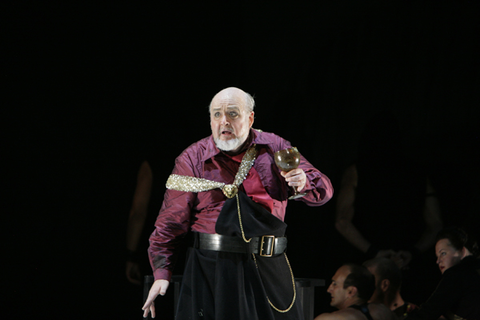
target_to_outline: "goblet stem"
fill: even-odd
[[[296,186],[292,187],[294,191],[294,194],[287,199],[291,199],[289,200],[300,198],[306,195],[306,193],[299,193],[298,191],[298,187],[294,187]]]

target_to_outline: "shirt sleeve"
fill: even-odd
[[[182,242],[190,227],[190,222],[192,214],[192,209],[197,196],[191,192],[184,192],[166,189],[164,200],[155,224],[155,228],[149,239],[150,245],[148,250],[148,254],[153,271],[155,280],[162,279],[169,281],[173,273],[173,269],[178,256],[177,249]],[[180,175],[195,176],[193,161],[187,152],[183,152],[176,160],[174,169],[172,173]]]
[[[321,206],[330,200],[333,196],[334,189],[329,178],[312,165],[301,153],[300,149],[301,159],[299,168],[304,170],[307,179],[305,187],[300,191],[308,193],[303,197],[296,199],[296,201],[301,201],[305,203],[309,206]],[[278,136],[273,136],[272,150],[273,152],[292,147],[290,142]]]
[[[304,189],[300,191],[308,194],[298,200],[305,202],[308,206],[320,206],[324,204],[332,198],[333,194],[333,187],[330,180],[327,176],[323,174],[311,164],[301,155],[301,160],[299,168],[303,169],[306,175],[307,179]]]

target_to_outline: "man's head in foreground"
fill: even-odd
[[[375,289],[375,283],[373,275],[363,266],[352,264],[345,264],[339,268],[332,278],[332,282],[327,291],[331,295],[332,299],[330,305],[340,310],[347,308],[352,305],[358,305],[367,302],[372,295]]]

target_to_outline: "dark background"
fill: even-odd
[[[2,231],[6,265],[3,310],[17,318],[34,318],[47,315],[52,319],[140,319],[141,297],[131,297],[138,291],[126,282],[124,272],[126,223],[138,168],[145,150],[154,146],[164,153],[165,178],[170,174],[175,157],[191,143],[210,134],[207,104],[218,90],[235,85],[254,95],[257,101],[255,128],[276,133],[291,141],[317,168],[330,177],[337,190],[343,169],[355,159],[359,137],[367,120],[379,110],[390,110],[398,117],[408,157],[426,166],[439,195],[445,224],[478,223],[479,137],[479,9],[477,1],[335,1],[310,4],[277,2],[269,4],[159,4],[154,2],[134,5],[125,1],[96,5],[46,2],[11,2],[2,4],[3,99],[4,143],[4,202]],[[334,199],[320,209],[292,202],[287,212],[289,254],[296,276],[329,279],[340,263],[349,258],[341,255],[344,244],[333,227]],[[325,311],[329,298],[322,289],[317,293],[318,313]]]

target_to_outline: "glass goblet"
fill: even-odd
[[[290,148],[286,148],[282,150],[278,151],[274,153],[274,158],[275,162],[279,169],[283,171],[288,172],[298,167],[300,163],[300,153],[296,147],[292,147]],[[294,199],[302,197],[306,195],[306,193],[299,193],[296,187],[293,187],[294,193],[289,199]]]

